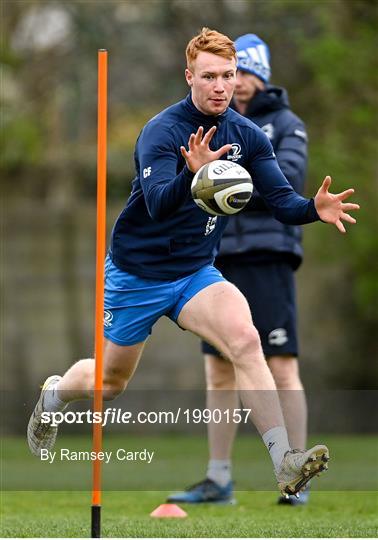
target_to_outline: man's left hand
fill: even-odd
[[[346,212],[353,210],[357,210],[361,207],[358,204],[342,202],[354,193],[354,189],[349,189],[337,194],[333,194],[328,191],[331,184],[331,176],[326,176],[314,199],[316,210],[321,220],[327,223],[335,224],[338,229],[341,233],[346,233],[346,230],[341,220],[354,224],[356,220]]]

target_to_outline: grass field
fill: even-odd
[[[332,458],[328,475],[314,481],[310,504],[306,507],[281,507],[276,505],[277,491],[256,491],[265,477],[266,489],[273,489],[269,460],[259,440],[239,436],[235,450],[235,476],[238,490],[236,494],[238,504],[234,506],[185,506],[188,516],[184,519],[156,519],[149,517],[150,512],[164,501],[171,488],[184,487],[179,482],[190,479],[189,483],[201,479],[206,463],[206,442],[200,437],[165,436],[158,438],[128,437],[127,448],[137,445],[153,448],[162,455],[160,466],[128,469],[125,465],[114,465],[114,470],[108,469],[111,477],[115,470],[123,488],[118,491],[108,490],[103,493],[102,532],[103,537],[376,537],[378,530],[377,439],[369,437],[327,437],[323,438],[329,445]],[[3,441],[2,464],[3,478],[8,485],[1,498],[1,537],[90,537],[90,492],[77,490],[77,486],[68,491],[59,491],[59,484],[67,477],[68,467],[63,464],[41,464],[26,453],[24,440],[12,438]],[[32,478],[34,483],[45,465],[43,476],[55,477],[55,490],[44,491],[40,488],[28,491],[22,490],[21,478]],[[107,448],[125,446],[125,438],[119,436],[108,439]],[[59,445],[79,446],[85,442],[77,438],[59,440]],[[182,478],[165,478],[170,473],[166,461],[173,462],[172,476],[181,469]],[[10,490],[14,474],[19,491]],[[136,476],[141,476],[140,489],[136,488]],[[86,463],[85,467],[90,476],[90,464]],[[347,478],[340,479],[343,473],[348,472]],[[175,464],[174,456],[182,456]],[[56,475],[59,466],[63,467],[60,474]],[[156,485],[162,489],[152,489]],[[107,470],[104,466],[104,477]]]

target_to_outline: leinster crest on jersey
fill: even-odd
[[[241,151],[241,147],[239,143],[232,143],[231,153],[232,154],[227,155],[227,159],[233,161],[233,162],[237,162],[242,156]]]

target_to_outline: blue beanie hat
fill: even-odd
[[[237,53],[237,68],[252,74],[256,76],[265,83],[268,83],[271,75],[270,62],[270,53],[269,48],[265,42],[260,39],[256,34],[247,34],[236,39],[235,46]]]

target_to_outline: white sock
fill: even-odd
[[[45,392],[43,400],[43,409],[48,412],[56,412],[64,410],[69,403],[62,401],[58,395],[57,386],[58,382],[53,385]]]
[[[277,471],[279,468],[286,452],[291,450],[288,439],[287,431],[284,426],[278,426],[273,428],[272,428],[263,434],[262,438],[270,454],[270,456],[273,462],[274,468]]]
[[[224,487],[230,482],[231,478],[231,460],[228,459],[224,460],[212,460],[214,459],[208,461],[207,478],[212,480],[218,484],[222,487]]]

